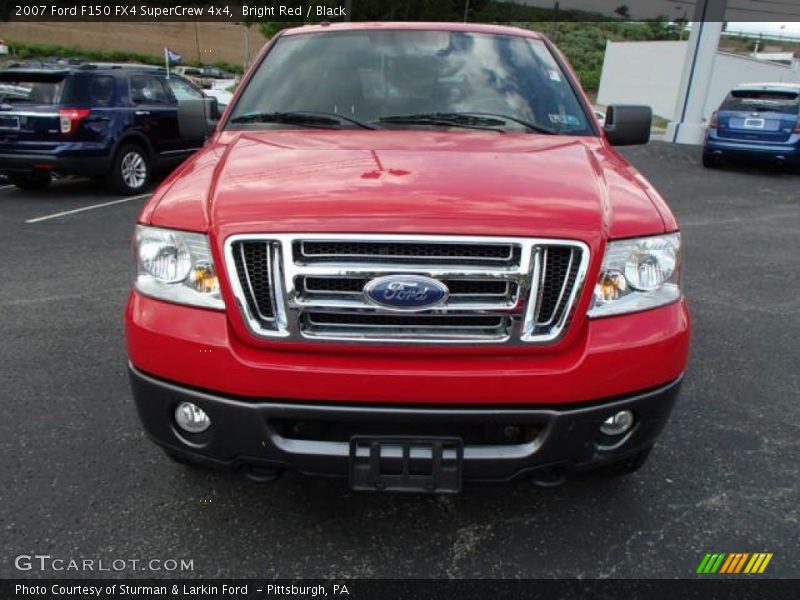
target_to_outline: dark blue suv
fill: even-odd
[[[796,167],[800,166],[800,84],[784,83],[744,84],[731,91],[716,112],[712,116],[706,136],[703,152],[703,165],[708,168],[717,166],[721,159],[733,159],[772,162]]]
[[[219,118],[215,100],[208,98],[188,81],[174,74],[168,77],[164,69],[142,66],[85,64],[73,67],[16,67],[0,71],[0,173],[5,174],[11,183],[22,189],[40,189],[49,185],[53,174],[89,176],[103,179],[115,190],[124,194],[136,194],[146,189],[154,170],[176,166],[201,146],[213,127],[214,118]]]

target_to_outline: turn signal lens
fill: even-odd
[[[219,289],[219,283],[213,265],[206,263],[199,263],[194,265],[189,274],[189,280],[191,285],[197,292],[205,294],[216,293]]]
[[[598,291],[604,302],[608,302],[616,300],[622,296],[627,289],[627,283],[623,274],[618,271],[610,271],[601,274]]]

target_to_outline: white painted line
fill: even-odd
[[[41,222],[46,220],[53,219],[78,213],[104,207],[149,197],[153,194],[150,193],[134,196],[128,197],[117,200],[88,206],[76,209],[43,216],[31,219],[25,221],[25,223],[30,224]]]
[[[13,185],[2,185],[1,187],[0,185],[0,190],[10,189],[16,187]]]

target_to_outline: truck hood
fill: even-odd
[[[272,232],[411,233],[561,237],[596,242],[600,236],[623,237],[653,234],[673,228],[667,208],[642,177],[599,138],[486,132],[272,130],[256,132],[225,132],[177,171],[154,197],[141,218],[155,225],[213,232],[223,238],[233,233]]]

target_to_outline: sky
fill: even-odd
[[[735,30],[756,33],[780,33],[783,24],[785,34],[800,37],[800,0],[727,0],[727,11],[725,19],[737,24]],[[633,19],[643,19],[664,16],[671,19],[685,17],[692,21],[695,10],[696,0],[559,0],[560,8],[565,9],[578,9],[596,12],[615,17],[614,10],[621,5],[627,5]],[[545,8],[552,8],[556,0],[509,0]]]
[[[800,22],[729,22],[727,27],[728,31],[750,33],[782,34],[788,37],[793,37],[800,38]]]

